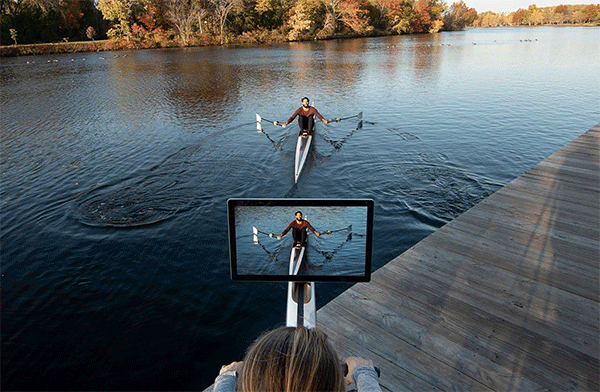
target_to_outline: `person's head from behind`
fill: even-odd
[[[327,338],[326,334],[317,329],[282,327],[261,335],[250,347],[246,355],[237,390],[244,392],[297,392],[301,391],[310,392],[320,391],[335,392],[345,392],[344,379],[337,353]]]

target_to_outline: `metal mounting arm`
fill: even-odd
[[[305,327],[310,328],[316,328],[316,310],[315,287],[314,282],[288,282],[288,297],[286,313],[286,325],[289,327],[297,327],[301,318]],[[303,312],[301,316],[299,313],[299,304],[300,302],[304,303],[302,308]]]

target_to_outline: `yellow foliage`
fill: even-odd
[[[444,23],[443,20],[439,19],[434,21],[433,21],[429,30],[429,33],[436,33],[440,31],[443,27]]]

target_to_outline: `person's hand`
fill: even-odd
[[[239,375],[240,371],[241,372],[243,365],[243,361],[239,361],[241,362],[233,362],[228,365],[226,365],[222,366],[220,371],[219,374],[222,374],[227,371],[232,370],[237,371]]]
[[[346,386],[347,386],[353,383],[352,375],[355,368],[360,365],[367,365],[374,368],[374,364],[372,360],[368,360],[364,358],[358,357],[349,357],[345,359],[345,363],[348,365],[348,373],[345,379]]]
[[[326,119],[322,121],[326,124],[328,124],[328,120],[327,121]]]
[[[316,236],[319,236],[322,235],[318,232],[316,232]]]
[[[280,235],[281,236],[277,236],[277,240],[281,240],[282,236]]]
[[[282,127],[282,128],[286,128],[288,124],[287,123],[287,122],[283,124]]]

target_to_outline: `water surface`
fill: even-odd
[[[270,47],[181,49],[8,58],[0,63],[1,133],[0,142],[2,381],[3,389],[152,390],[200,389],[211,384],[221,365],[241,358],[247,345],[263,330],[284,324],[286,283],[232,283],[229,279],[226,202],[230,197],[371,198],[375,200],[373,270],[379,267],[600,122],[600,27],[536,28],[480,29],[440,34],[301,43]],[[265,133],[256,132],[255,113],[282,122],[299,106],[302,96],[308,96],[326,118],[345,117],[364,112],[362,128],[353,119],[331,124],[316,135],[314,148],[296,186],[293,175],[295,125],[285,129],[264,123]],[[347,284],[318,284],[317,303],[320,307],[347,288]]]

